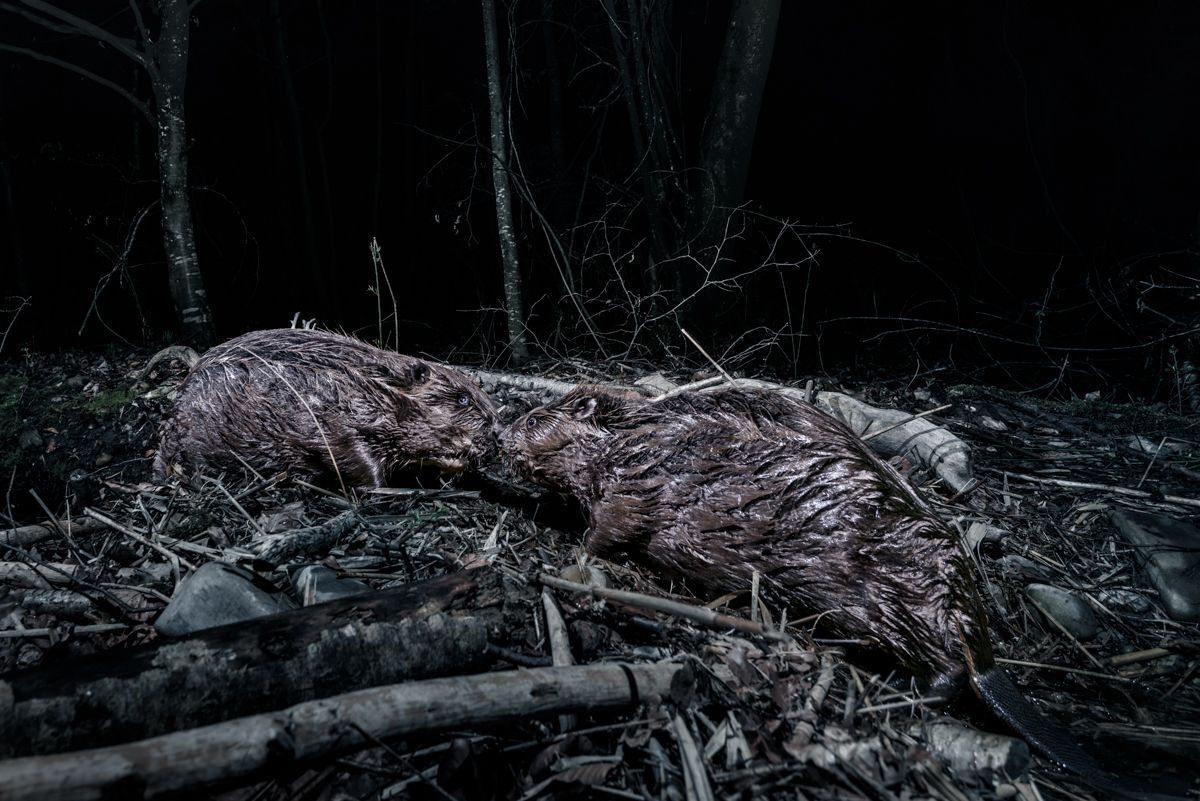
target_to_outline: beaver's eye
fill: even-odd
[[[457,398],[457,402],[459,406],[464,407],[470,405],[470,396],[466,393],[461,393]]]
[[[531,429],[535,429],[539,425],[539,421],[536,417],[530,416],[527,420],[526,424],[527,428]]]

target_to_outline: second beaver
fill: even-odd
[[[681,394],[655,403],[634,395],[583,386],[513,422],[500,437],[506,460],[533,481],[576,496],[590,512],[586,549],[606,559],[631,559],[713,595],[747,590],[756,571],[766,596],[792,612],[820,613],[820,628],[834,636],[864,641],[895,658],[931,689],[953,693],[968,680],[992,711],[1043,753],[1097,787],[1138,798],[1159,797],[1102,768],[1063,727],[1040,714],[993,661],[987,623],[970,564],[951,529],[917,493],[842,424],[817,409],[766,390],[740,390]]]
[[[248,465],[258,471],[290,471],[293,475],[333,486],[371,488],[387,485],[401,467],[427,465],[448,473],[476,467],[495,450],[499,422],[493,403],[467,375],[444,365],[377,348],[352,337],[319,330],[277,329],[249,332],[206,351],[184,380],[171,412],[162,427],[153,473],[160,480],[173,475]]]

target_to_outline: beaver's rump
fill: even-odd
[[[503,437],[524,473],[576,494],[589,509],[591,525],[585,545],[598,556],[635,561],[685,583],[703,598],[749,590],[756,572],[765,598],[792,619],[817,612],[823,630],[835,636],[868,641],[891,653],[917,674],[926,677],[962,670],[965,645],[987,650],[986,625],[977,600],[971,571],[952,532],[923,499],[843,425],[817,409],[770,392],[746,390],[683,394],[659,402],[583,387],[512,425]]]

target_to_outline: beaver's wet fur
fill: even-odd
[[[275,329],[246,333],[206,351],[187,376],[162,427],[153,474],[160,480],[178,475],[242,469],[243,464],[265,474],[280,472],[333,487],[373,488],[388,485],[404,467],[428,466],[447,473],[474,468],[494,452],[499,423],[493,403],[468,376],[445,365],[377,348],[353,337],[319,330]]]
[[[991,710],[1043,753],[1098,788],[1136,798],[1163,798],[1131,779],[1108,772],[1060,725],[1041,714],[993,661],[989,632],[972,565],[953,531],[907,483],[840,422],[814,407],[766,390],[740,389],[703,393],[687,392],[655,402],[632,394],[584,385],[514,421],[500,437],[506,463],[538,484],[575,496],[590,514],[585,548],[609,560],[630,560],[677,579],[706,597],[748,590],[757,570],[764,594],[794,617],[816,612],[818,629],[839,638],[863,641],[899,662],[933,693],[952,697],[967,681]]]

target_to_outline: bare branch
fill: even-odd
[[[76,33],[90,36],[114,48],[143,67],[147,66],[146,54],[138,50],[134,41],[116,35],[104,28],[78,16],[71,14],[44,0],[18,0],[25,6],[67,24]],[[63,29],[33,16],[29,18],[45,27],[58,31]]]
[[[143,49],[147,53],[151,52],[152,42],[149,32],[145,25],[137,0],[129,0],[130,8],[140,35]]]
[[[76,34],[79,32],[73,27],[65,24],[61,24],[45,18],[28,10],[21,8],[10,3],[5,2],[0,4],[0,9],[25,18],[44,28],[55,32],[71,34]]]
[[[123,87],[76,64],[31,49],[0,43],[0,50],[25,55],[37,60],[56,65],[87,78],[114,91],[129,101],[145,118],[149,125],[156,126],[156,121],[147,104]]]

